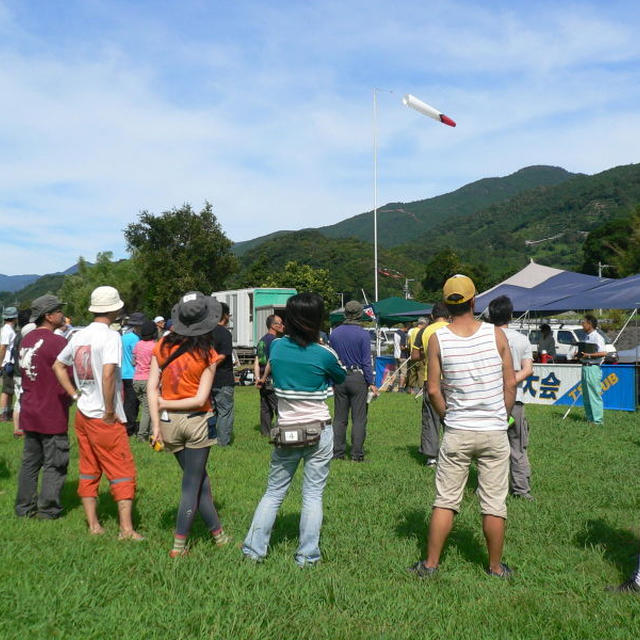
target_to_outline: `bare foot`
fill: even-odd
[[[131,540],[139,542],[145,540],[144,536],[143,536],[134,530],[127,531],[120,531],[118,538],[120,540]]]
[[[105,533],[105,531],[101,525],[97,524],[98,525],[90,526],[89,529],[89,533],[92,535],[101,535]]]

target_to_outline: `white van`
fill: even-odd
[[[555,362],[562,362],[575,361],[577,358],[578,348],[577,343],[585,340],[586,334],[580,325],[558,324],[549,324],[556,346],[556,353]],[[541,333],[538,325],[512,323],[510,327],[515,329],[527,336],[533,348],[534,359],[538,358],[537,349],[537,345],[541,337]],[[605,363],[617,362],[617,353],[614,345],[610,343],[608,337],[598,327],[597,331],[605,339],[605,350],[608,354],[605,358]]]

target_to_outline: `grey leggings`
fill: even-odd
[[[210,480],[206,468],[210,447],[194,449],[186,448],[176,453],[175,457],[183,470],[182,489],[181,498],[177,516],[176,529],[176,535],[187,536],[190,531],[196,511],[199,511],[209,531],[216,531],[221,528],[220,519],[213,503]]]

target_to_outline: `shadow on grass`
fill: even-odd
[[[0,458],[0,478],[9,478],[11,474],[8,463],[7,462],[5,458],[3,457],[4,458]]]
[[[640,546],[640,539],[629,530],[614,527],[601,518],[586,521],[584,530],[577,534],[574,538],[574,544],[579,548],[598,547],[602,549],[606,560],[616,566],[623,576],[628,576],[635,567],[638,550]]]
[[[443,551],[443,557],[446,557],[449,549],[454,548],[470,563],[481,565],[486,564],[486,555],[484,551],[484,542],[478,538],[474,532],[456,519]],[[423,552],[426,544],[428,533],[428,525],[424,511],[413,510],[405,513],[401,522],[395,528],[398,535],[415,541],[419,553]]]
[[[66,514],[67,514],[76,509],[82,504],[77,492],[78,488],[78,483],[75,479],[74,481],[66,480],[61,491],[61,503],[63,506]]]
[[[396,450],[403,450],[407,452],[411,458],[413,458],[420,466],[424,466],[426,458],[419,450],[419,447],[415,445],[409,445],[404,447],[395,447]]]

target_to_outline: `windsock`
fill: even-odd
[[[428,104],[420,100],[411,94],[408,94],[403,97],[403,104],[423,114],[452,127],[456,127],[456,123],[450,118]]]

